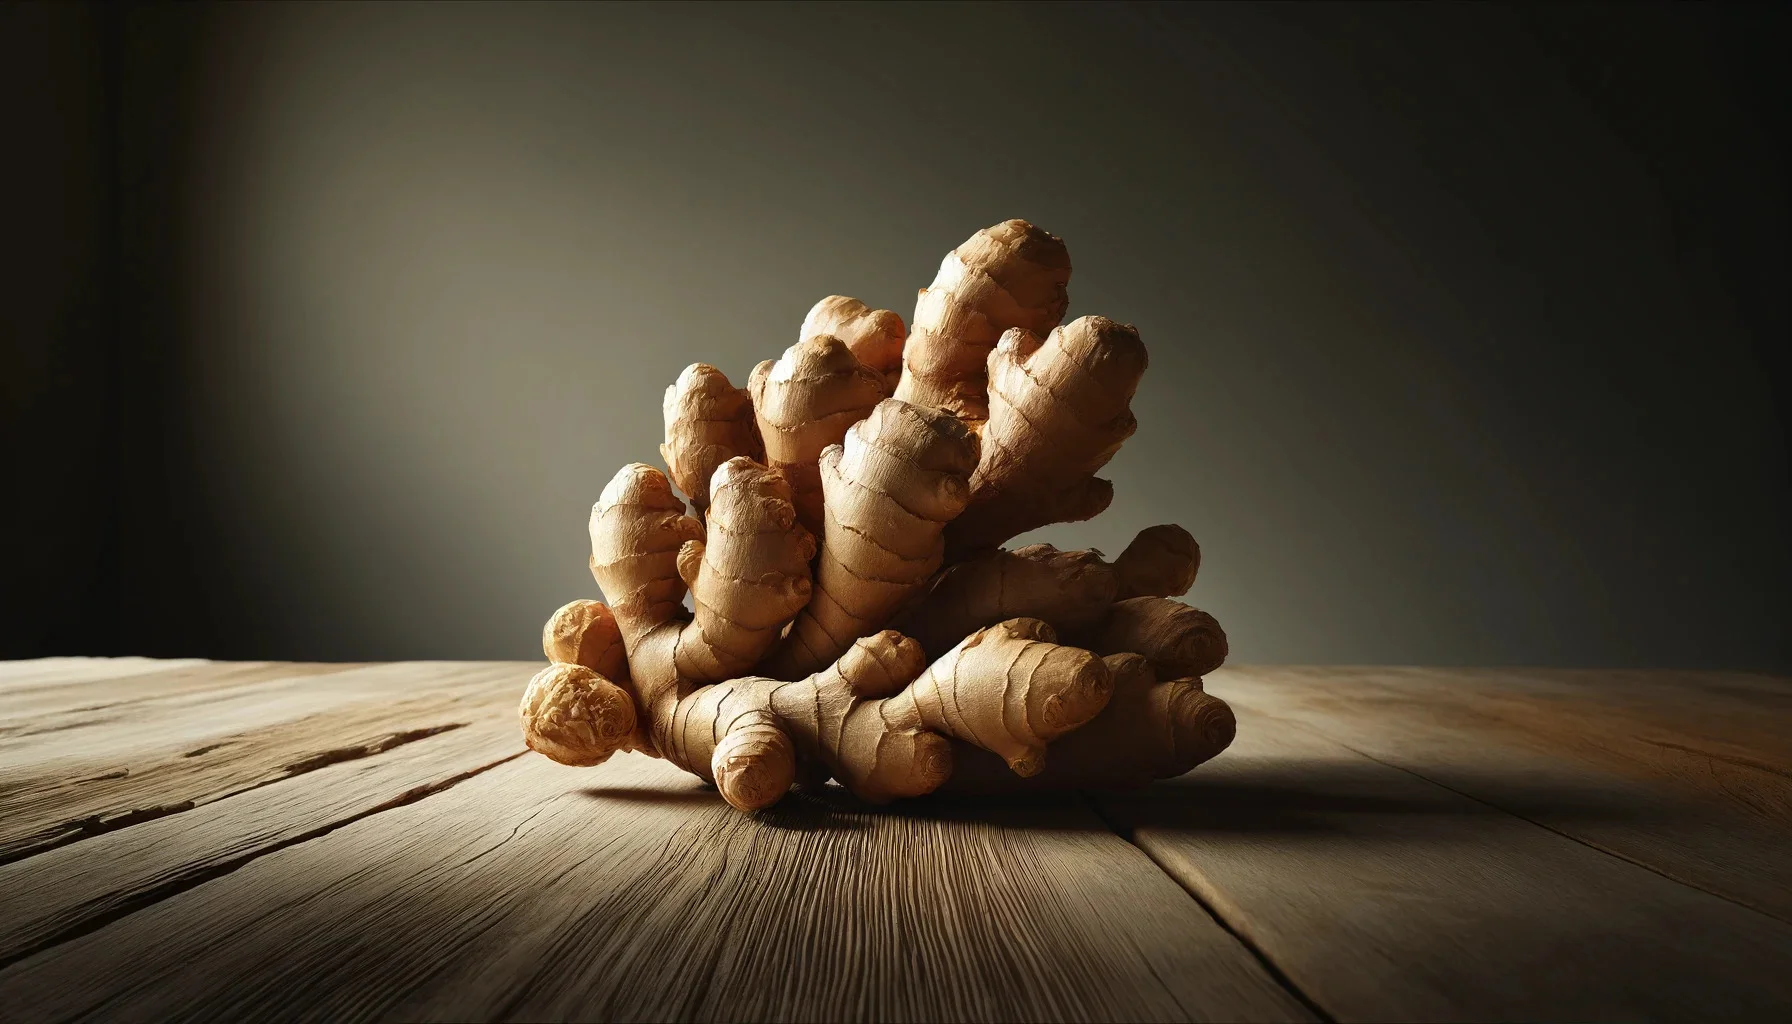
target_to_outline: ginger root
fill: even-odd
[[[826,448],[821,461],[826,527],[813,598],[795,620],[783,647],[772,656],[766,670],[782,678],[806,674],[837,658],[854,639],[882,627],[910,595],[927,583],[943,562],[945,525],[964,509],[969,496],[969,478],[977,463],[978,440],[952,415],[890,399],[883,402],[847,432],[843,445]]]
[[[1176,597],[1187,593],[1194,583],[1200,564],[1200,546],[1187,531],[1175,524],[1163,524],[1142,530],[1114,562],[1120,585],[1116,596],[1121,599],[1140,596]]]
[[[959,553],[998,545],[1022,533],[1051,523],[1087,520],[1105,510],[1112,499],[1112,484],[1095,476],[1137,428],[1129,403],[1146,368],[1146,351],[1134,328],[1092,315],[1055,329],[1046,339],[1020,328],[1007,333],[989,359],[989,418],[982,431],[983,457],[972,482],[971,506],[953,525],[948,538],[949,551]]]
[[[626,692],[590,668],[578,664],[554,663],[530,680],[520,708],[526,745],[561,763],[578,766],[594,766],[603,762],[618,750],[630,748],[629,739],[635,730],[634,703]]]
[[[1097,515],[1112,501],[1112,486],[1095,476],[1137,427],[1129,405],[1147,363],[1135,329],[1100,316],[1062,325],[1070,263],[1062,241],[1021,220],[981,230],[949,255],[920,299],[909,336],[897,314],[831,295],[810,309],[794,346],[755,367],[743,390],[707,363],[689,366],[665,394],[665,473],[641,463],[622,467],[590,510],[591,573],[610,603],[576,600],[554,612],[541,637],[549,665],[530,682],[519,710],[529,747],[567,765],[597,765],[621,749],[658,755],[710,782],[737,809],[766,808],[794,786],[835,780],[869,803],[915,797],[943,788],[992,793],[1051,788],[1136,786],[1184,772],[1224,750],[1236,727],[1229,708],[1200,684],[1227,656],[1226,636],[1212,616],[1175,600],[1194,584],[1201,553],[1192,536],[1173,524],[1144,529],[1118,558],[1036,544],[1009,551],[999,545],[1035,527]]]
[[[1236,722],[1227,704],[1202,691],[1200,679],[1177,679],[1159,682],[1149,662],[1137,654],[1118,654],[1103,659],[1113,680],[1111,698],[1103,714],[1053,745],[1045,770],[1029,777],[1011,771],[991,754],[965,745],[954,745],[955,771],[946,788],[960,792],[988,794],[1067,788],[1125,789],[1184,774],[1224,750],[1235,736]]]
[[[800,340],[816,337],[835,337],[845,343],[858,361],[884,377],[888,392],[893,394],[901,375],[906,329],[900,315],[890,310],[874,310],[858,299],[835,295],[822,299],[807,314],[798,335]]]
[[[717,468],[738,455],[762,461],[765,453],[747,391],[734,387],[717,368],[700,362],[686,368],[667,390],[663,404],[666,440],[659,449],[672,479],[689,498],[700,515],[710,504],[709,481]]]
[[[1106,625],[1121,605],[1115,603],[1133,595],[1165,597],[1187,593],[1198,568],[1198,551],[1190,537],[1186,547],[1174,539],[1175,535],[1188,536],[1179,526],[1153,526],[1141,532],[1113,564],[1104,561],[1099,550],[1061,551],[1048,543],[988,551],[958,563],[937,576],[927,596],[893,623],[931,651],[943,649],[971,630],[1013,617],[1037,618],[1053,623],[1072,636],[1081,636]],[[1137,563],[1147,557],[1154,561],[1150,575],[1142,571]],[[1192,620],[1180,620],[1179,624],[1194,628]],[[1223,632],[1219,637],[1223,659]]]
[[[550,663],[566,663],[584,666],[609,679],[624,679],[627,672],[626,651],[613,615],[608,607],[595,600],[575,600],[558,609],[544,627],[542,639],[543,649]]]
[[[850,426],[865,418],[888,393],[882,376],[858,361],[844,342],[832,336],[808,337],[787,349],[780,359],[764,361],[753,370],[748,387],[761,436],[764,441],[767,467],[781,471],[791,483],[799,521],[813,533],[821,533],[823,500],[819,462],[824,448],[841,442]]]
[[[1064,242],[1022,220],[1011,220],[978,232],[945,257],[932,284],[920,292],[911,332],[904,348],[902,375],[893,396],[913,404],[944,408],[978,430],[988,415],[989,354],[1008,329],[1019,328],[1042,335],[1058,326],[1068,306],[1067,286],[1072,268]]]

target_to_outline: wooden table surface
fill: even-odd
[[[514,708],[534,665],[519,663],[308,664],[52,658],[0,664],[0,1020],[133,1019],[1467,1020],[1792,1019],[1792,681],[1749,674],[1387,668],[1233,668],[1208,680],[1238,711],[1239,739],[1225,755],[1182,779],[1130,793],[999,802],[932,799],[877,813],[827,791],[748,817],[664,762],[625,754],[596,769],[568,769],[522,749]]]

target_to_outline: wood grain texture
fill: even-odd
[[[203,659],[160,659],[136,657],[103,658],[89,657],[52,657],[36,659],[0,661],[0,696],[14,691],[65,682],[83,682],[160,672],[182,667],[202,666],[210,663]]]
[[[1172,881],[1073,799],[975,809],[938,801],[905,813],[865,813],[811,799],[760,817],[742,815],[665,763],[623,754],[596,771],[569,770],[530,754],[437,794],[281,851],[0,971],[0,1000],[20,1022],[96,1013],[115,1020],[208,1019],[865,1019],[985,1020],[1303,1019],[1307,1014]]]
[[[871,812],[832,787],[748,816],[667,763],[625,754],[594,770],[567,769],[520,750],[515,703],[535,665],[442,663],[348,666],[61,659],[0,666],[0,842],[13,842],[0,884],[0,1020],[125,1019],[1312,1019],[1780,1019],[1792,1002],[1792,924],[1788,924],[1788,681],[1734,674],[1385,669],[1227,669],[1208,679],[1241,718],[1234,749],[1183,779],[1123,795],[992,801],[934,799]]]
[[[350,821],[424,797],[525,752],[514,724],[492,720],[429,737],[365,758],[333,764],[289,779],[0,866],[0,890],[8,896],[0,905],[0,965],[4,965],[235,868],[269,852],[322,835]]]
[[[1101,799],[1103,813],[1265,955],[1307,996],[1340,1019],[1410,1020],[1601,1019],[1776,1019],[1792,1004],[1792,925],[1671,879],[1344,747],[1298,719],[1280,716],[1240,672],[1208,681],[1239,713],[1239,739],[1227,754],[1181,780],[1150,791]],[[1584,807],[1565,789],[1560,813],[1604,814],[1601,794]]]
[[[1677,788],[1730,805],[1737,811],[1792,827],[1792,692],[1792,679],[1747,673],[1660,671],[1336,667],[1328,668],[1254,668],[1239,670],[1252,686],[1288,696],[1318,713],[1348,713],[1361,718],[1404,717],[1439,732],[1494,734],[1552,754],[1560,754],[1625,775]]]
[[[511,716],[531,666],[521,663],[404,663],[317,673],[314,666],[236,672],[235,684],[224,688],[181,688],[147,697],[130,694],[131,678],[118,680],[119,699],[23,720],[15,731],[0,736],[0,863],[183,810],[340,761],[361,757],[473,722]],[[220,665],[214,670],[229,677],[236,670]]]
[[[1353,749],[1574,838],[1792,923],[1792,681],[1732,673],[1623,672],[1341,668],[1337,669],[1244,669],[1222,677],[1267,713],[1305,723]]]
[[[275,679],[328,674],[363,666],[340,664],[272,662],[195,662],[162,662],[165,667],[112,675],[88,675],[76,665],[50,679],[20,684],[0,692],[0,737],[23,733],[53,731],[57,725],[103,721],[95,712],[109,712],[112,719],[120,719],[141,703],[241,687]],[[99,659],[69,659],[77,661],[91,661]]]

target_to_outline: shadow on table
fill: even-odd
[[[869,817],[883,810],[857,800],[838,785],[795,789],[776,805],[750,815],[751,820],[766,827],[797,831],[862,829],[869,825]],[[713,785],[693,780],[689,788],[591,787],[578,790],[578,794],[594,801],[627,803],[685,810],[694,813],[709,811],[730,816],[741,814],[728,806]]]
[[[1390,822],[1408,822],[1392,832],[1425,830],[1424,820],[1505,814],[1509,811],[1413,776],[1396,777],[1392,786],[1385,765],[1317,760],[1308,764],[1230,765],[1223,772],[1200,768],[1181,778],[1116,792],[1048,792],[982,796],[945,793],[876,807],[859,800],[837,784],[797,788],[776,805],[750,816],[759,826],[790,831],[855,830],[870,827],[875,819],[978,823],[1018,829],[1099,830],[1157,827],[1193,832],[1267,835],[1351,834],[1373,819],[1384,835]],[[1571,785],[1533,786],[1516,791],[1513,780],[1501,778],[1502,804],[1557,821],[1622,820],[1646,815],[1645,806],[1623,802],[1607,790],[1580,789]],[[687,788],[592,787],[577,791],[588,798],[735,815],[712,785],[695,784]]]
[[[1100,814],[1120,830],[1151,826],[1191,832],[1275,835],[1341,835],[1367,831],[1390,838],[1437,829],[1450,830],[1449,818],[1519,815],[1563,823],[1641,819],[1658,812],[1660,807],[1625,798],[1609,789],[1586,787],[1567,782],[1526,782],[1505,777],[1455,779],[1469,792],[1499,792],[1498,805],[1377,763],[1319,761],[1303,764],[1231,765],[1204,775],[1201,768],[1183,777],[1135,790],[1089,795]]]
[[[711,803],[720,804],[721,798],[713,786],[695,786],[690,788],[594,787],[577,790],[580,795],[594,800],[653,805],[671,807],[690,807],[694,809]]]

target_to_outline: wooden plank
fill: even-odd
[[[880,815],[824,799],[797,800],[759,818],[738,814],[666,763],[624,754],[592,773],[566,769],[529,754],[420,802],[375,815],[288,848],[0,971],[0,1000],[21,1023],[92,1013],[116,1020],[223,1019],[982,1019],[1304,1019],[1305,1011],[1174,882],[1073,799],[974,807],[940,801]]]
[[[1303,700],[1323,712],[1425,713],[1431,722],[1497,732],[1537,749],[1561,753],[1625,774],[1676,787],[1792,828],[1792,730],[1784,726],[1792,716],[1792,679],[1745,673],[1507,669],[1348,668],[1250,668],[1249,678],[1303,695]]]
[[[1792,685],[1783,680],[1712,673],[1618,673],[1487,670],[1350,669],[1333,671],[1244,669],[1233,684],[1269,713],[1299,720],[1361,752],[1792,924],[1792,710]]]
[[[0,661],[0,694],[50,683],[117,678],[160,671],[180,665],[193,666],[206,664],[205,659],[159,659],[136,657],[107,658],[85,657],[52,657]]]
[[[27,728],[0,735],[0,764],[13,768],[65,759],[74,751],[100,751],[114,755],[205,739],[237,730],[251,729],[343,706],[401,701],[418,695],[459,694],[490,679],[493,671],[507,673],[527,664],[508,662],[405,662],[317,674],[308,666],[243,685],[155,696],[131,705],[82,708],[34,722]],[[214,663],[205,671],[229,673],[230,663]]]
[[[404,663],[319,675],[288,676],[213,693],[185,693],[143,702],[122,713],[109,708],[85,713],[94,717],[51,731],[0,739],[0,863],[138,822],[164,816],[333,763],[365,756],[473,722],[514,718],[514,707],[534,666],[527,663]]]
[[[88,723],[101,711],[112,720],[121,720],[141,705],[192,694],[211,693],[263,683],[347,671],[364,666],[341,664],[272,662],[206,662],[193,664],[177,663],[153,671],[95,678],[60,679],[19,687],[0,694],[0,737],[51,732]]]
[[[524,752],[516,723],[492,718],[464,729],[447,732],[359,760],[334,764],[282,782],[0,866],[0,891],[8,895],[0,905],[0,965],[7,964],[280,848],[315,837],[360,817],[427,795]]]
[[[1778,1019],[1792,1003],[1792,926],[1633,864],[1348,749],[1297,720],[1276,717],[1239,672],[1209,680],[1240,714],[1239,738],[1226,754],[1184,778],[1142,792],[1101,798],[1103,813],[1214,910],[1312,1000],[1339,1019],[1408,1020],[1565,1019]]]

